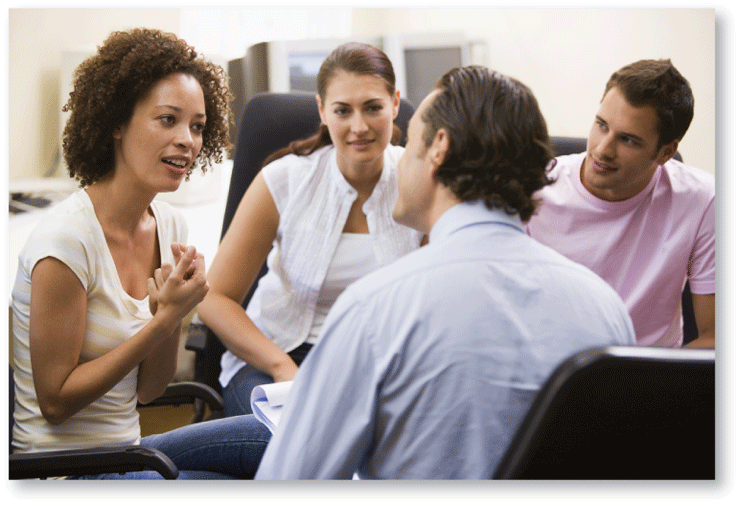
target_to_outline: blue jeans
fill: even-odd
[[[238,416],[188,425],[163,434],[147,436],[141,439],[141,445],[157,449],[169,457],[180,471],[178,479],[251,479],[255,474],[271,435],[270,431],[258,420],[253,416]],[[131,472],[121,475],[117,473],[79,476],[73,478],[88,480],[138,480],[161,479],[160,475],[152,470],[151,471]]]
[[[270,384],[274,382],[272,376],[264,373],[248,364],[244,365],[223,389],[222,394],[225,405],[223,412],[225,417],[237,416],[248,414],[252,414],[251,401],[251,393],[254,387],[265,384]],[[312,347],[312,344],[303,344],[288,354],[299,367]]]

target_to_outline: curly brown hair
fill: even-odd
[[[530,89],[517,80],[480,66],[452,69],[440,79],[435,87],[437,94],[421,116],[425,128],[422,134],[427,147],[431,145],[435,134],[440,128],[446,130],[450,138],[450,144],[445,160],[435,173],[435,178],[450,189],[461,202],[483,200],[488,208],[499,208],[511,215],[518,213],[523,222],[529,220],[537,208],[538,201],[532,196],[534,192],[551,183],[546,174],[553,158],[546,122]]]
[[[202,135],[203,139],[201,151],[186,175],[186,180],[198,163],[204,172],[213,163],[221,163],[224,149],[232,148],[227,136],[232,115],[229,106],[230,95],[225,71],[196,53],[195,49],[173,34],[151,29],[138,28],[127,31],[113,32],[98,49],[97,53],[80,64],[75,71],[73,90],[62,110],[71,112],[63,133],[63,153],[70,175],[78,180],[81,187],[90,186],[114,169],[113,131],[131,118],[136,103],[145,96],[158,81],[176,72],[193,76],[199,83],[204,95],[207,121]]]

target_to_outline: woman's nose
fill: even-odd
[[[351,126],[353,133],[361,133],[365,132],[368,128],[366,123],[362,115],[358,113],[359,114],[355,114],[352,120]]]
[[[181,127],[183,128],[178,128],[176,140],[177,144],[188,148],[194,146],[194,141],[192,133],[189,127]]]

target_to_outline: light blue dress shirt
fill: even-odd
[[[350,285],[331,309],[318,342],[298,371],[281,422],[264,455],[256,477],[263,479],[320,479],[351,478],[355,472],[362,478],[409,479],[489,479],[535,394],[554,368],[569,356],[590,346],[636,344],[630,316],[618,295],[597,275],[525,235],[520,219],[498,210],[489,210],[481,203],[462,203],[448,210],[432,228],[428,245]]]

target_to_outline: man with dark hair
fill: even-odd
[[[572,354],[595,345],[635,345],[634,332],[624,304],[610,287],[593,273],[526,236],[521,219],[533,210],[532,193],[547,183],[546,170],[551,158],[546,125],[532,92],[520,82],[479,66],[448,71],[409,122],[407,148],[399,163],[398,196],[393,218],[429,235],[429,244],[349,286],[332,307],[317,343],[297,373],[279,425],[258,470],[257,479],[351,478],[355,472],[362,478],[415,479],[486,479],[492,476],[505,449],[541,385],[557,365]]]
[[[597,273],[619,293],[630,312],[640,346],[680,347],[683,343],[681,295],[688,277],[700,337],[687,345],[705,347],[714,347],[715,315],[715,244],[714,176],[672,159],[693,117],[694,100],[689,84],[668,60],[641,60],[616,71],[609,80],[589,135],[586,152],[558,158],[549,176],[556,181],[536,194],[544,202],[526,228],[532,237]]]

